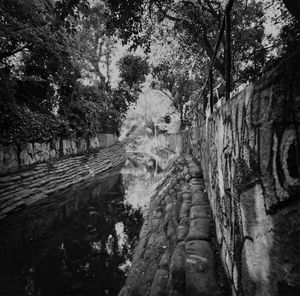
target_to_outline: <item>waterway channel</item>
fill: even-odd
[[[142,223],[142,205],[135,201],[131,203],[128,194],[128,187],[132,187],[132,181],[136,178],[124,167],[120,167],[109,172],[95,177],[88,182],[71,187],[12,215],[0,222],[0,295],[117,295],[125,281],[126,273],[130,265],[132,254]]]

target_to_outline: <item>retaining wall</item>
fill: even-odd
[[[134,252],[133,261],[127,276],[126,285],[120,292],[118,296],[134,296],[138,295],[149,296],[170,295],[193,296],[216,296],[227,295],[226,285],[220,264],[218,264],[213,242],[214,234],[214,228],[210,209],[203,182],[201,169],[194,162],[191,155],[184,155],[174,161],[173,165],[165,177],[156,188],[150,199],[149,209],[144,216],[144,222],[140,233],[139,240]]]
[[[76,141],[67,139],[56,141],[54,146],[50,143],[37,143],[24,145],[21,152],[11,146],[2,148],[2,164],[5,163],[10,169],[14,166],[15,173],[10,171],[5,175],[0,176],[0,219],[17,210],[45,198],[55,192],[91,178],[95,175],[121,164],[126,160],[126,151],[122,144],[117,142],[117,137],[113,135],[100,135],[87,141],[81,139]]]
[[[28,143],[20,145],[4,145],[0,143],[0,176],[13,173],[21,170],[33,164],[51,161],[61,158],[85,153],[96,149],[110,146],[118,140],[117,136],[112,134],[99,134],[99,135],[85,139],[81,138],[77,139],[64,139],[62,138],[54,139],[50,141],[41,143],[37,142],[33,143]]]
[[[261,79],[234,96],[204,121],[200,114],[195,114],[193,128],[190,134],[194,155],[201,163],[216,226],[217,239],[221,249],[221,258],[231,282],[233,295],[298,295],[300,288],[300,161],[299,154],[300,114],[300,53],[291,56],[263,75]]]

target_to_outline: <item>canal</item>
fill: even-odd
[[[126,273],[130,265],[133,249],[136,243],[142,222],[142,205],[134,197],[131,203],[127,193],[133,193],[133,182],[136,178],[132,175],[132,171],[123,167],[95,177],[88,182],[71,187],[12,215],[0,222],[0,295],[117,295],[125,281]],[[138,181],[142,182],[142,174],[139,174]],[[143,177],[148,178],[147,174]]]

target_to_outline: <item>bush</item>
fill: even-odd
[[[30,111],[28,108],[23,107],[18,107],[15,109],[1,108],[0,113],[0,133],[1,143],[6,144],[19,144],[29,142],[37,142],[35,141],[43,142],[48,140],[56,136],[59,136],[66,132],[65,125],[66,127],[66,122],[63,120],[58,120],[53,116],[51,116],[40,113]]]

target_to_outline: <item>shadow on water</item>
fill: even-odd
[[[42,201],[38,202],[22,211],[14,214],[0,222],[0,295],[117,295],[125,280],[127,270],[130,264],[132,254],[142,222],[142,215],[140,209],[135,209],[125,200],[123,178],[118,170],[105,176],[96,176],[91,182],[70,188]]]

